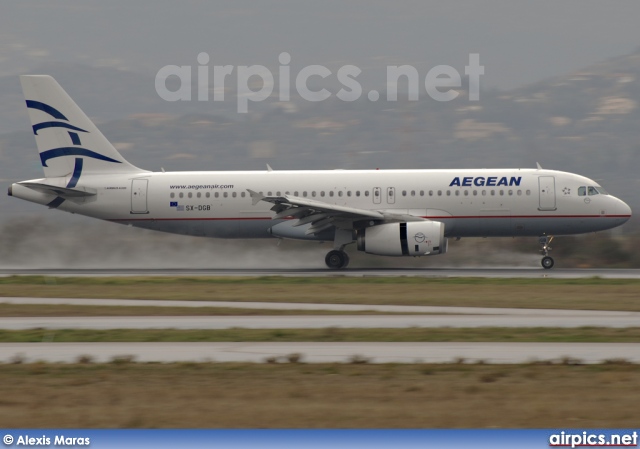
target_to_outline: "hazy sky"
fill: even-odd
[[[504,0],[474,0],[452,1],[399,0],[251,1],[238,0],[224,1],[187,0],[180,1],[140,0],[79,1],[61,0],[54,2],[23,0],[18,2],[4,1],[0,7],[0,75],[25,73],[46,62],[81,62],[94,66],[111,66],[152,75],[166,64],[195,65],[197,53],[204,51],[211,55],[211,64],[251,65],[258,64],[276,67],[279,52],[286,51],[293,55],[292,67],[319,63],[333,69],[345,64],[353,64],[363,69],[363,81],[380,82],[389,64],[411,64],[423,75],[436,64],[450,64],[462,72],[470,53],[480,53],[480,62],[486,67],[482,87],[507,89],[572,71],[610,57],[634,51],[640,45],[640,29],[637,25],[640,9],[639,1],[542,0],[534,1]]]

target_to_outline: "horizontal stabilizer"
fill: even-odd
[[[96,196],[97,190],[85,187],[76,187],[72,188],[62,187],[39,183],[27,182],[21,182],[20,185],[24,186],[43,193],[55,195],[65,198],[78,198],[92,196]]]

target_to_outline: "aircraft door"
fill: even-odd
[[[556,210],[555,180],[555,176],[539,176],[539,210]]]
[[[390,204],[394,204],[395,202],[395,188],[393,187],[388,187],[387,190],[387,203]]]
[[[131,214],[148,214],[147,201],[148,179],[133,179],[131,187]]]
[[[373,192],[373,200],[374,204],[380,204],[381,202],[381,188],[379,187],[374,187]]]

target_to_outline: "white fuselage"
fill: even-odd
[[[288,219],[273,220],[272,204],[264,202],[253,203],[248,190],[259,192],[266,196],[288,195],[320,201],[329,204],[424,218],[445,223],[446,237],[527,236],[574,234],[599,231],[619,226],[629,219],[632,211],[624,202],[610,195],[595,192],[579,195],[580,187],[600,186],[588,178],[565,172],[537,169],[475,169],[471,170],[374,170],[244,171],[144,173],[110,175],[85,173],[78,180],[77,187],[94,189],[98,193],[89,199],[63,202],[58,209],[124,224],[173,233],[220,238],[263,238],[281,235],[272,231],[272,227]],[[49,204],[55,196],[35,191],[17,183],[12,185],[12,196],[42,204]],[[331,235],[324,234],[299,238],[322,240],[330,239]],[[69,181],[67,177],[57,179],[61,187]]]

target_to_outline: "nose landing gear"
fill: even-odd
[[[552,249],[550,245],[551,241],[553,240],[553,236],[542,236],[539,238],[539,242],[542,246],[541,251],[543,257],[541,261],[541,264],[544,269],[551,269],[554,265],[554,259],[548,255]]]

